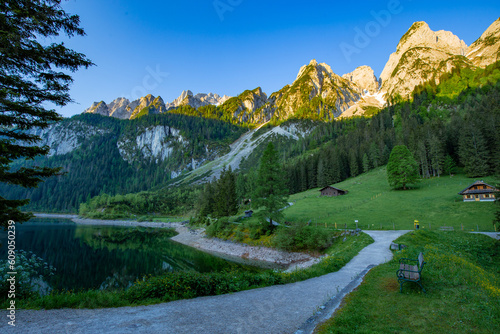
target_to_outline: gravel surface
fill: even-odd
[[[361,282],[360,275],[372,266],[386,262],[393,257],[388,247],[392,241],[408,231],[366,231],[376,241],[364,249],[340,271],[304,281],[287,285],[275,286],[219,296],[205,297],[147,306],[91,310],[85,309],[37,310],[17,310],[16,315],[16,327],[12,327],[7,324],[6,311],[0,311],[0,332],[6,333],[191,333],[295,333],[300,327],[302,333],[307,320],[324,308],[324,316],[329,317],[338,305],[331,306],[331,300],[339,300]]]
[[[113,220],[102,220],[74,218],[71,220],[78,224],[95,225],[136,226],[163,228],[174,228],[179,234],[171,238],[172,240],[191,247],[196,248],[214,255],[235,261],[253,264],[257,261],[261,262],[259,265],[266,267],[266,261],[270,267],[290,268],[290,270],[307,267],[320,261],[320,258],[316,258],[304,253],[282,251],[270,248],[264,247],[251,246],[244,244],[212,238],[206,238],[204,228],[192,229],[181,223],[160,223]]]

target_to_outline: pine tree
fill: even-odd
[[[362,160],[363,170],[364,173],[368,172],[370,169],[370,161],[367,154],[365,153],[363,156]]]
[[[451,176],[455,171],[456,166],[455,162],[451,156],[449,155],[447,155],[444,161],[443,166],[443,171]]]
[[[93,64],[83,55],[65,47],[63,43],[55,43],[48,45],[41,44],[40,40],[48,40],[62,32],[71,37],[75,35],[84,35],[84,30],[79,27],[79,17],[75,15],[70,16],[60,8],[60,0],[8,0],[0,3],[0,155],[0,182],[30,188],[35,187],[46,178],[60,172],[59,168],[38,167],[24,168],[12,171],[9,163],[17,159],[31,159],[48,153],[49,147],[35,146],[41,137],[28,132],[34,128],[45,128],[62,117],[53,110],[46,109],[47,102],[59,106],[64,106],[71,101],[68,91],[73,78],[62,70],[74,72],[81,67],[87,68]],[[32,215],[20,212],[19,207],[28,204],[28,200],[10,200],[0,197],[0,210],[1,224],[5,225],[9,219],[19,222],[26,221]]]
[[[387,175],[389,184],[396,189],[402,188],[406,190],[406,185],[417,182],[419,174],[418,171],[418,164],[407,147],[403,145],[399,145],[394,147],[390,155],[388,164],[387,165]]]
[[[350,176],[356,176],[360,174],[359,172],[359,168],[358,155],[356,151],[355,150],[351,150],[349,156],[349,164]]]
[[[327,180],[323,160],[321,157],[318,162],[317,175],[317,186],[322,187],[327,186],[328,184],[326,180]]]
[[[464,169],[468,177],[479,177],[488,175],[489,169],[488,161],[490,156],[487,147],[486,142],[479,128],[474,124],[469,123],[463,130],[462,137],[460,138],[459,151],[460,159],[464,166]]]
[[[369,153],[371,162],[373,167],[376,168],[381,165],[380,162],[380,153],[377,144],[373,143],[372,143],[370,147],[370,151]]]
[[[221,192],[224,204],[223,216],[231,216],[236,214],[238,210],[238,200],[236,190],[236,176],[232,169],[230,165],[228,169],[224,172],[219,181],[222,190]]]
[[[288,192],[285,186],[285,180],[283,177],[282,169],[278,160],[278,154],[274,147],[274,145],[270,142],[263,153],[260,161],[256,190],[254,196],[254,200],[255,208],[263,208],[260,214],[263,219],[269,219],[270,228],[272,229],[272,222],[282,220],[283,216],[281,211],[287,204]]]

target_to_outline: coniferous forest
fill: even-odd
[[[500,62],[483,69],[457,69],[442,76],[440,85],[428,83],[417,87],[410,102],[397,97],[392,100],[389,106],[370,117],[356,117],[325,122],[304,120],[286,121],[303,123],[313,130],[306,136],[296,141],[281,141],[275,137],[270,137],[275,143],[287,181],[286,187],[291,194],[335,183],[387,164],[392,148],[397,145],[406,145],[418,163],[420,177],[425,178],[453,174],[460,168],[470,177],[480,177],[499,173],[500,159],[500,82]],[[29,190],[10,187],[2,190],[19,197],[28,196],[32,201],[28,208],[32,210],[76,212],[83,202],[81,213],[112,217],[129,215],[162,214],[180,214],[194,210],[212,212],[217,216],[223,213],[234,213],[234,205],[229,209],[207,207],[207,196],[229,191],[236,194],[237,202],[241,203],[253,195],[257,178],[258,162],[265,143],[255,150],[242,165],[241,171],[224,171],[227,182],[217,181],[205,187],[193,184],[170,186],[172,163],[144,159],[132,162],[124,161],[115,147],[120,136],[133,136],[141,129],[157,125],[168,125],[179,129],[189,141],[189,150],[174,152],[174,161],[180,162],[177,167],[185,165],[194,157],[202,154],[208,145],[220,146],[222,151],[230,149],[228,145],[249,129],[216,119],[217,112],[213,111],[214,118],[169,113],[145,116],[131,121],[86,114],[72,117],[83,122],[111,129],[108,133],[84,142],[80,148],[64,155],[38,159],[32,163],[63,167],[66,174],[48,179],[37,188]],[[224,203],[224,199],[210,197],[209,201]],[[230,190],[216,190],[223,185]]]

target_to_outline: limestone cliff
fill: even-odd
[[[264,123],[270,119],[265,115],[268,114],[261,109],[269,102],[267,96],[260,87],[259,87],[253,90],[247,90],[235,97],[229,99],[221,105],[221,109],[223,110],[224,114],[241,123],[243,122],[256,123]]]
[[[433,80],[437,83],[440,76],[457,66],[473,66],[465,56],[467,52],[467,44],[449,31],[442,31],[433,32],[425,22],[415,22],[401,39],[397,47],[396,52],[391,55],[380,77],[382,82],[381,91],[388,97],[394,96],[398,94],[405,98],[409,97],[416,86],[426,81]]]
[[[478,40],[477,40],[469,47],[467,52],[467,56],[475,66],[481,67],[485,67],[499,60],[500,60],[500,18],[493,22],[490,26],[481,36]]]
[[[104,116],[108,116],[110,115],[108,106],[107,105],[104,101],[99,101],[101,102],[95,102],[88,108],[83,112],[86,113],[91,113],[98,114]]]
[[[48,157],[69,153],[81,146],[83,142],[97,135],[102,135],[109,132],[109,130],[102,127],[92,126],[80,121],[73,121],[68,119],[58,123],[52,124],[43,129],[39,128],[35,128],[29,131],[31,134],[38,135],[42,140],[36,144],[44,147],[46,145],[50,147]]]
[[[378,92],[379,88],[379,84],[377,79],[372,68],[365,65],[366,66],[361,66],[355,69],[353,72],[345,74],[341,77],[350,81],[356,85],[358,89],[358,93],[365,94],[374,94]]]
[[[130,113],[127,109],[127,107],[130,103],[131,102],[127,99],[122,97],[116,99],[109,104],[108,103],[109,115],[110,116],[121,119],[129,119],[130,117]]]
[[[272,94],[269,99],[272,107],[273,117],[279,120],[285,120],[292,117],[299,118],[308,118],[328,120],[338,116],[339,115],[360,99],[361,95],[357,90],[354,83],[335,74],[329,65],[312,60],[308,65],[304,65],[300,70],[295,81],[290,85],[286,86],[278,92]]]
[[[231,98],[225,95],[221,97],[217,94],[211,93],[206,94],[202,93],[197,94],[193,95],[192,91],[188,90],[182,92],[180,96],[172,102],[165,105],[167,110],[179,107],[180,106],[188,105],[196,109],[203,106],[210,105],[219,105]]]
[[[103,101],[93,103],[91,107],[85,110],[84,113],[90,113],[99,114],[105,116],[109,116],[121,119],[132,119],[151,113],[161,113],[166,111],[165,103],[161,97],[155,97],[149,94],[131,102],[127,99],[122,97],[118,98],[107,104]]]

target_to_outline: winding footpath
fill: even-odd
[[[364,249],[343,268],[337,272],[297,283],[250,290],[231,294],[176,301],[157,305],[103,309],[17,310],[16,315],[16,327],[12,327],[7,324],[7,313],[4,309],[0,313],[0,332],[7,333],[191,333],[309,333],[318,322],[331,316],[344,296],[361,283],[363,275],[372,267],[388,261],[393,257],[389,249],[390,242],[409,231],[365,231],[376,241]]]

